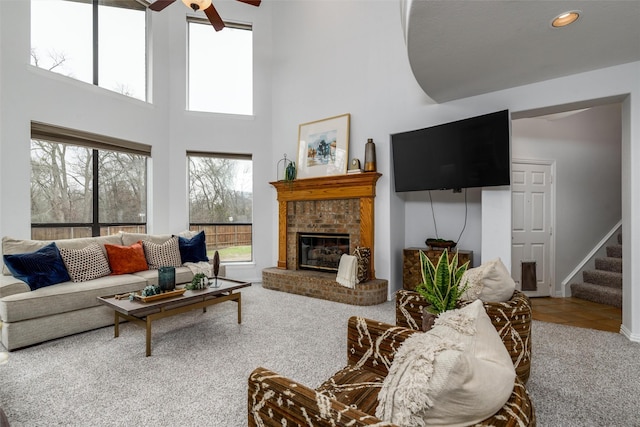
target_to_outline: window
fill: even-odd
[[[188,110],[245,115],[253,115],[253,52],[251,27],[228,23],[222,31],[216,32],[208,21],[189,18],[188,23],[189,38],[188,59]]]
[[[31,152],[31,211],[32,239],[47,240],[115,234],[119,231],[146,232],[147,159],[151,147],[139,144],[33,122],[32,127]]]
[[[31,61],[32,65],[58,73],[129,96],[143,100],[146,100],[146,7],[134,0],[31,0]]]
[[[211,258],[217,249],[222,262],[252,261],[252,156],[211,153],[187,153],[189,180],[189,207],[190,229],[194,231],[205,231],[208,253]]]

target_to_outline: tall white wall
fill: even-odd
[[[254,262],[228,268],[235,277],[255,280],[261,277],[260,271],[271,264],[270,230],[273,212],[263,209],[271,203],[266,186],[272,166],[263,160],[270,157],[271,109],[270,43],[271,37],[269,1],[258,9],[238,2],[222,2],[217,8],[226,19],[254,22],[255,53],[254,117],[186,112],[186,50],[187,42],[186,15],[190,10],[178,2],[159,13],[148,12],[152,103],[147,103],[30,66],[30,1],[0,1],[0,59],[2,66],[0,73],[1,112],[0,119],[0,191],[2,202],[0,209],[0,234],[23,238],[30,238],[30,204],[29,200],[30,164],[30,122],[34,120],[87,131],[151,145],[148,231],[154,233],[176,233],[188,227],[186,151],[191,150],[253,154],[254,160]]]
[[[622,216],[621,185],[622,154],[621,103],[595,107],[561,119],[531,118],[515,120],[512,124],[513,139],[512,152],[514,158],[552,160],[556,162],[556,175],[554,179],[556,199],[555,207],[556,225],[554,232],[556,241],[555,262],[555,294],[562,295],[561,283],[584,258],[620,220]]]
[[[377,144],[378,170],[384,174],[378,184],[376,202],[376,272],[378,277],[390,279],[391,291],[401,287],[401,248],[421,244],[431,233],[430,211],[425,194],[401,195],[393,193],[389,135],[504,109],[519,113],[613,97],[618,101],[627,100],[622,114],[629,133],[623,135],[623,163],[623,179],[630,178],[627,187],[622,188],[623,208],[625,251],[625,294],[624,325],[629,336],[640,335],[640,308],[635,314],[631,308],[640,306],[640,290],[632,287],[633,282],[640,283],[640,266],[634,266],[626,257],[640,246],[640,233],[632,219],[640,216],[640,196],[633,195],[630,187],[640,188],[639,173],[631,168],[633,159],[640,164],[640,108],[637,100],[640,96],[640,63],[634,63],[524,86],[436,105],[419,88],[411,72],[402,35],[399,4],[392,1],[363,2],[359,1],[276,1],[273,8],[273,163],[286,152],[290,157],[296,154],[298,124],[348,112],[352,115],[350,156],[362,159],[365,140],[371,136]],[[509,186],[472,191],[470,199],[468,225],[460,244],[461,248],[474,250],[476,261],[499,256],[510,266],[511,228],[511,196]],[[458,195],[443,194],[434,199],[435,212],[445,212],[438,221],[438,232],[448,239],[460,229],[463,204]],[[277,222],[273,219],[272,262],[276,261]],[[272,210],[276,211],[275,194],[272,190]]]

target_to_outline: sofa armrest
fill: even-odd
[[[388,423],[381,423],[380,420],[355,408],[347,406],[325,395],[267,369],[259,367],[250,374],[248,382],[248,426],[309,426],[326,427],[339,425],[360,426],[375,425],[379,427],[386,426],[391,427],[395,425]]]
[[[30,288],[25,282],[10,275],[0,275],[0,299],[8,296],[25,292],[30,292]]]
[[[348,322],[347,345],[347,352],[348,364],[366,368],[384,377],[386,376],[395,354],[406,338],[417,332],[413,330],[355,316],[350,318]]]

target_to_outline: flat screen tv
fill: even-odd
[[[391,135],[391,139],[395,186],[395,191],[400,192],[445,189],[459,190],[463,188],[510,185],[510,122],[508,109],[493,113],[421,129]]]

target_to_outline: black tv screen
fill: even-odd
[[[510,181],[510,126],[508,110],[497,112],[417,130],[391,135],[395,188],[396,192],[444,189],[452,189],[456,190],[464,188],[509,185]]]

